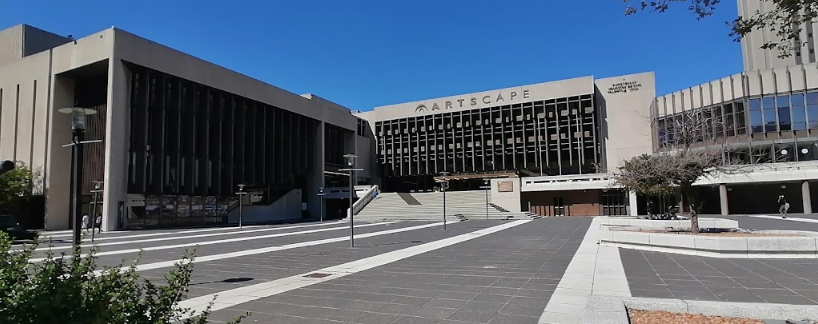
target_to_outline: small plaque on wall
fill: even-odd
[[[514,182],[512,181],[502,181],[498,182],[498,192],[513,192],[514,186],[513,187]]]

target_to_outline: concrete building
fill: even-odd
[[[42,173],[35,191],[42,207],[29,209],[25,223],[34,228],[63,229],[70,227],[72,150],[62,146],[72,142],[70,117],[56,112],[60,108],[76,106],[91,108],[99,112],[89,118],[86,138],[103,141],[85,145],[82,185],[83,210],[90,213],[91,191],[94,181],[104,181],[104,189],[97,209],[103,216],[102,228],[107,230],[236,222],[237,190],[240,183],[251,193],[244,201],[244,221],[267,221],[289,219],[317,218],[322,200],[315,195],[320,187],[345,187],[347,179],[328,174],[346,166],[342,154],[369,155],[369,139],[363,136],[363,122],[351,114],[349,109],[314,95],[297,95],[115,28],[107,29],[79,39],[67,38],[24,25],[0,31],[0,126],[0,158],[23,162]],[[332,215],[345,206],[341,191],[336,190],[338,197],[327,196],[327,209]],[[369,177],[368,159],[361,159],[356,167],[364,169],[355,176],[365,183]]]
[[[655,99],[654,73],[641,73],[614,77],[597,79],[591,76],[379,107],[357,115],[370,121],[376,140],[377,161],[370,162],[376,167],[382,191],[435,191],[435,181],[443,171],[450,172],[450,190],[477,190],[486,178],[496,178],[495,183],[506,183],[503,179],[521,178],[523,182],[535,179],[569,179],[595,177],[619,166],[625,158],[652,152],[654,146],[650,120],[652,103]],[[520,203],[530,210],[546,215],[576,215],[625,214],[628,199],[623,191],[605,187],[590,188],[577,191],[569,189],[520,191],[518,179],[515,185],[516,198],[506,198],[505,207],[520,211]]]
[[[814,22],[806,22],[801,24],[801,31],[799,37],[795,41],[802,45],[791,51],[789,57],[779,58],[780,53],[778,49],[762,49],[761,46],[768,42],[773,41],[777,42],[780,38],[775,31],[768,27],[761,30],[754,30],[743,38],[741,42],[743,61],[745,71],[766,70],[816,62],[816,56],[815,51],[818,44],[818,24]],[[771,1],[753,0],[738,0],[739,16],[750,17],[757,12],[766,13],[774,9],[776,4]]]

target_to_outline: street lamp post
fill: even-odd
[[[441,179],[437,181],[437,182],[441,184],[441,189],[443,192],[443,219],[444,231],[445,231],[447,227],[446,210],[446,192],[449,186],[449,180],[445,177],[449,175],[450,173],[446,171],[444,171],[439,173],[442,177]]]
[[[103,181],[97,180],[93,181],[94,185],[94,189],[91,191],[93,194],[92,218],[92,224],[93,224],[91,232],[91,242],[94,242],[96,226],[97,226],[96,221],[97,215],[98,195],[99,193],[103,192],[102,185]],[[99,225],[101,228],[101,223]]]
[[[358,169],[354,168],[355,164],[355,160],[358,156],[352,153],[343,155],[347,160],[348,168],[344,169],[340,169],[339,171],[349,171],[349,208],[348,212],[350,233],[350,243],[351,247],[354,247],[354,229],[353,225],[354,211],[354,189],[353,187],[354,171],[359,171],[364,169]]]
[[[82,206],[81,202],[82,188],[82,172],[83,144],[101,142],[101,140],[94,140],[84,141],[84,133],[87,128],[87,115],[97,114],[96,110],[92,109],[76,107],[58,109],[58,112],[70,115],[71,119],[72,133],[72,143],[63,145],[63,147],[72,146],[72,181],[73,221],[73,242],[75,246],[81,244],[81,222]]]
[[[239,190],[236,194],[239,196],[239,229],[242,229],[242,213],[243,197],[247,194],[244,190],[245,184],[238,184]]]
[[[491,188],[489,179],[484,179],[484,186],[481,188],[485,189],[486,203],[486,220],[490,219],[489,218],[489,189]]]
[[[318,196],[319,196],[321,200],[320,203],[320,222],[323,222],[324,210],[324,195],[325,197],[324,189],[323,187],[319,187],[319,191],[317,195]]]

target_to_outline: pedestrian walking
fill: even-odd
[[[102,219],[101,214],[98,214],[95,218],[95,226],[98,231],[97,233],[101,233],[101,225]]]
[[[786,218],[789,207],[790,207],[783,194],[778,197],[779,210],[780,214],[781,214],[782,218]]]
[[[87,231],[91,226],[91,224],[89,216],[86,214],[84,214],[82,218],[82,221],[81,228]]]

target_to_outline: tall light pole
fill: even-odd
[[[342,156],[347,159],[348,168],[344,169],[340,169],[339,171],[349,171],[349,214],[350,242],[350,246],[354,248],[354,229],[353,225],[354,211],[353,207],[354,203],[354,196],[355,192],[353,187],[354,171],[359,171],[364,169],[358,169],[354,168],[355,164],[355,160],[358,156],[352,153]]]
[[[441,184],[441,189],[443,192],[443,219],[444,231],[445,231],[447,227],[446,210],[446,192],[449,186],[449,180],[446,178],[450,173],[446,171],[441,171],[440,174],[442,178],[441,179],[436,181],[437,182]]]
[[[247,194],[244,190],[245,184],[238,184],[239,190],[236,194],[239,196],[239,229],[242,229],[242,213],[243,197]]]
[[[319,191],[317,195],[318,196],[319,196],[321,200],[320,203],[320,222],[323,222],[324,210],[324,197],[326,194],[324,193],[324,189],[323,187],[319,187]]]
[[[58,109],[58,112],[71,115],[72,137],[72,143],[63,145],[63,147],[72,146],[72,178],[73,224],[73,244],[76,246],[81,243],[81,222],[82,206],[81,202],[82,190],[82,174],[83,144],[90,143],[101,142],[101,140],[94,140],[84,141],[84,133],[87,128],[87,116],[98,113],[94,109],[75,107]]]
[[[485,189],[486,203],[486,220],[490,219],[489,218],[489,189],[491,188],[490,183],[490,179],[484,179],[484,186],[481,188]]]
[[[91,242],[94,242],[96,227],[97,226],[96,221],[97,215],[98,195],[99,193],[103,192],[102,185],[103,181],[97,180],[93,181],[94,185],[94,189],[91,191],[93,194],[92,218],[92,225],[93,223],[91,234]],[[101,228],[101,223],[99,225]]]

